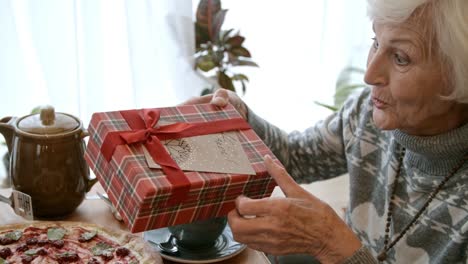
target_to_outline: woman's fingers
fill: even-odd
[[[247,109],[245,105],[239,97],[235,93],[222,88],[218,89],[212,94],[192,98],[179,105],[186,105],[203,104],[210,103],[218,107],[223,108],[227,106],[229,102],[234,106],[244,119],[247,119]]]
[[[206,95],[198,97],[194,97],[186,101],[179,105],[190,105],[201,104],[210,103],[212,99],[213,95],[211,93],[210,95]]]
[[[273,213],[273,212],[278,206],[281,202],[280,200],[285,198],[279,197],[268,198],[258,199],[253,199],[243,196],[239,196],[236,200],[236,208],[238,213],[244,217],[249,218],[258,216],[269,215]]]
[[[285,169],[273,161],[273,159],[268,155],[264,156],[265,165],[269,173],[275,180],[278,185],[285,195],[286,197],[297,198],[310,198],[311,195],[306,191],[298,184],[294,180],[287,172]]]
[[[223,107],[227,105],[229,101],[229,95],[227,90],[223,89],[217,89],[213,95],[211,102],[213,104],[220,107]]]
[[[227,90],[223,89],[217,89],[214,94],[210,94],[202,96],[192,98],[182,103],[181,105],[189,105],[200,104],[211,103],[217,106],[222,107],[226,106],[228,104],[229,100],[229,95]]]
[[[219,107],[225,107],[229,102],[229,94],[227,90],[223,89],[217,89],[214,94],[211,94],[192,98],[182,103],[181,105],[188,105],[201,104],[210,103],[215,105]]]
[[[352,231],[336,214],[332,208],[305,190],[293,180],[283,167],[274,162],[270,156],[265,156],[265,165],[269,173],[276,181],[287,197],[274,197],[259,199],[252,199],[241,196],[236,199],[236,209],[231,211],[228,216],[229,223],[235,239],[253,248],[274,254],[282,254],[305,253],[315,256],[323,262],[336,263],[341,262],[361,247],[361,243]]]
[[[239,196],[236,200],[236,208],[238,213],[246,217],[261,216],[276,214],[281,214],[288,210],[291,203],[302,203],[302,200],[314,203],[320,201],[318,199],[305,190],[293,180],[284,168],[275,163],[268,154],[265,158],[265,164],[269,173],[275,180],[278,185],[285,194],[287,198],[279,197],[272,197],[260,199],[253,199],[243,196]]]

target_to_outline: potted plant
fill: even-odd
[[[353,76],[357,75],[361,76],[365,74],[364,70],[360,68],[350,66],[343,69],[338,76],[335,88],[334,100],[333,105],[326,104],[315,101],[315,103],[319,105],[329,109],[334,112],[338,111],[341,107],[349,95],[356,90],[362,89],[366,87],[365,83],[358,82],[354,82]]]
[[[233,29],[223,30],[222,27],[226,14],[228,10],[221,7],[221,0],[200,0],[196,13],[195,29],[196,41],[195,64],[195,69],[200,71],[210,80],[213,85],[203,90],[202,95],[214,92],[214,90],[220,87],[236,92],[234,83],[239,82],[242,88],[242,92],[246,93],[246,84],[249,80],[246,75],[236,71],[237,66],[248,66],[259,67],[256,63],[252,61],[250,52],[243,46],[245,39],[239,32]]]

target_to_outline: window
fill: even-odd
[[[322,0],[316,1],[304,0],[276,1],[222,0],[222,7],[229,10],[226,16],[225,28],[239,29],[246,38],[245,45],[252,53],[253,59],[261,68],[247,68],[242,69],[250,79],[244,99],[255,112],[272,123],[288,131],[296,129],[301,130],[306,128],[330,114],[330,111],[315,104],[314,101],[332,103],[336,78],[340,71],[346,66],[353,65],[364,69],[368,50],[371,43],[372,31],[371,25],[366,15],[366,0]],[[194,11],[198,2],[194,0]]]

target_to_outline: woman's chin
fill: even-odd
[[[392,121],[393,120],[392,117],[387,114],[383,111],[378,109],[374,109],[373,112],[373,122],[377,128],[381,129],[382,130],[393,130],[397,128]]]

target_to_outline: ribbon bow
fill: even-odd
[[[159,164],[167,177],[168,181],[175,187],[167,203],[174,204],[179,203],[187,198],[190,187],[190,181],[167,151],[160,140],[177,139],[193,136],[210,134],[236,130],[243,130],[250,129],[249,125],[243,118],[238,118],[223,120],[218,120],[209,122],[187,123],[176,123],[168,125],[156,126],[160,118],[160,111],[156,109],[143,109],[143,119],[140,115],[140,111],[136,110],[120,111],[122,115],[131,129],[128,131],[117,131],[109,132],[106,136],[101,147],[101,152],[106,160],[110,161],[115,150],[118,145],[142,143],[146,148],[155,162]]]

